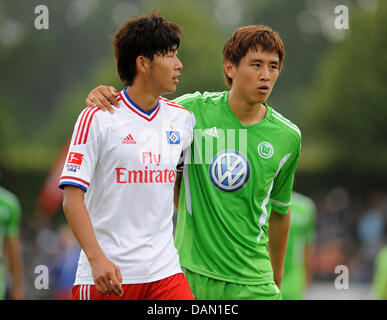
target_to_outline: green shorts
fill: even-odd
[[[272,283],[260,285],[248,285],[232,283],[214,279],[190,271],[186,268],[185,274],[191,289],[194,295],[195,299],[200,300],[282,300],[282,295],[275,283]]]

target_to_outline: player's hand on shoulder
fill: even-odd
[[[103,295],[109,294],[113,294],[117,296],[121,296],[123,292],[121,284],[122,280],[120,269],[112,262],[104,256],[101,256],[91,261],[90,260],[92,271],[92,273],[97,291]]]
[[[116,89],[111,86],[106,86],[100,85],[92,90],[88,95],[86,102],[87,106],[92,107],[97,107],[104,111],[108,111],[113,114],[115,109],[110,105],[113,105],[119,109],[119,103],[115,98],[118,93]]]

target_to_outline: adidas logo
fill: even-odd
[[[136,144],[136,142],[130,133],[129,135],[128,133],[128,136],[122,139],[122,144]]]
[[[214,137],[219,138],[217,131],[217,128],[215,127],[211,128],[209,128],[204,130],[204,134]]]

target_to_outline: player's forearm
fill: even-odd
[[[269,228],[268,232],[269,236],[269,251],[273,270],[274,280],[278,287],[280,288],[283,275],[284,271],[284,264],[287,245],[288,235],[290,220],[290,212],[284,216],[273,211],[271,214],[269,221]]]
[[[83,191],[73,189],[79,189],[75,187],[66,186],[64,191],[63,204],[64,213],[76,239],[85,253],[89,261],[92,262],[102,255],[104,255],[96,239],[88,212],[83,199]]]
[[[8,258],[9,263],[9,267],[12,279],[12,288],[17,291],[19,291],[22,295],[23,281],[23,273],[21,248],[20,241],[18,236],[12,236],[6,238],[6,250]]]

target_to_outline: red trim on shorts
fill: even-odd
[[[72,287],[72,299],[75,300],[195,300],[190,289],[186,278],[183,273],[179,273],[157,281],[139,284],[127,284],[122,285],[123,295],[119,297],[112,294],[103,295],[99,293],[94,285],[77,285]]]

